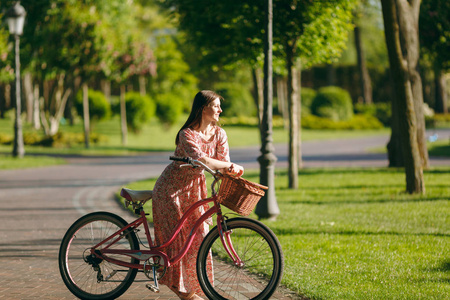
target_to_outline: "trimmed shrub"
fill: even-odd
[[[39,144],[43,138],[42,139],[42,135],[41,135],[36,132],[24,132],[23,135],[23,140],[25,145],[39,145]]]
[[[311,111],[314,115],[325,118],[328,118],[334,121],[341,121],[350,120],[353,116],[353,107],[351,98],[349,93],[345,90],[338,87],[330,86],[328,87],[324,87],[319,89],[316,96],[313,100],[311,107]]]
[[[70,146],[80,145],[84,144],[84,133],[64,132],[59,132],[52,136],[39,137],[39,135],[31,134],[24,134],[24,140],[25,144],[30,145],[58,148],[72,147]],[[106,136],[94,133],[90,133],[90,143],[97,144],[101,142],[105,142],[109,139]]]
[[[301,111],[302,115],[312,114],[311,113],[311,106],[313,101],[317,94],[317,93],[314,89],[308,88],[303,88],[302,86],[301,91]]]
[[[357,114],[361,114],[373,116],[377,118],[385,127],[390,126],[391,112],[391,107],[390,103],[383,103],[365,104],[359,103],[355,105],[355,113]]]
[[[344,129],[349,129],[353,130],[358,129],[378,129],[383,128],[383,124],[376,118],[372,116],[368,115],[355,115],[352,119],[345,121],[334,121],[328,118],[323,118],[312,115],[302,116],[301,122],[302,124],[302,128],[309,129],[331,129],[335,130]]]
[[[162,94],[157,97],[157,106],[156,110],[157,116],[160,122],[164,125],[169,127],[176,123],[182,114],[184,109],[184,105],[183,101],[172,94]]]
[[[111,108],[106,98],[102,92],[89,89],[88,92],[89,110],[90,120],[97,121],[107,119],[111,116]],[[79,116],[83,118],[83,95],[81,89],[77,94],[75,100],[75,108]]]
[[[10,134],[0,133],[0,144],[9,145],[13,143],[13,136],[9,135]]]
[[[226,82],[224,83],[220,83],[215,85],[215,89],[219,95],[221,95],[225,100],[221,104],[223,111],[222,115],[227,117],[244,116],[256,116],[256,106],[252,96],[248,89],[244,86],[239,84]]]
[[[253,127],[259,127],[258,118],[254,116],[239,116],[237,117],[220,117],[220,124],[224,126],[232,126]],[[282,117],[278,115],[274,115],[272,121],[273,128],[283,128],[284,126],[284,121]]]
[[[139,93],[135,92],[130,92],[125,95],[126,113],[126,119],[128,128],[137,133],[142,130],[143,126],[155,115],[156,109],[156,103],[147,95],[143,96]]]

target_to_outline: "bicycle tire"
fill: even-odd
[[[59,267],[62,279],[69,290],[76,296],[81,299],[95,300],[110,299],[115,299],[124,293],[134,281],[138,270],[119,266],[103,260],[94,262],[100,268],[103,278],[99,282],[97,278],[98,274],[98,270],[94,270],[94,265],[85,260],[90,253],[90,248],[128,224],[124,219],[114,214],[106,212],[95,212],[84,216],[77,220],[67,231],[61,243],[59,254]],[[112,248],[123,249],[139,250],[139,244],[136,236],[133,231],[129,230],[124,234],[124,238],[119,243],[112,246]],[[139,263],[139,260],[130,257],[130,263]],[[116,258],[123,260],[127,256],[117,255]],[[109,256],[114,258],[113,254]]]
[[[235,218],[226,222],[227,229],[232,230],[231,238],[233,247],[244,264],[243,266],[236,266],[226,252],[220,238],[217,226],[210,231],[201,244],[197,259],[197,273],[199,282],[206,296],[210,299],[269,299],[276,289],[281,281],[284,265],[284,258],[280,244],[274,233],[266,226],[259,221],[243,218]],[[211,252],[213,258],[212,279],[208,274],[208,263]]]

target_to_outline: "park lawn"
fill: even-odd
[[[437,168],[425,171],[426,196],[404,194],[405,185],[404,170],[380,168],[372,169],[348,168],[343,169],[304,169],[299,174],[300,187],[296,191],[287,189],[287,176],[285,172],[276,172],[276,196],[281,213],[275,221],[264,221],[277,235],[284,251],[285,267],[282,284],[301,295],[313,299],[450,299],[450,168]],[[152,189],[155,179],[130,184],[128,187],[138,189]],[[245,178],[258,182],[257,173],[247,172]]]
[[[11,155],[0,155],[0,170],[11,169],[20,169],[29,168],[44,167],[48,166],[53,165],[65,164],[65,160],[61,158],[56,157],[44,156],[39,157],[33,156],[26,156],[21,159],[12,157]]]

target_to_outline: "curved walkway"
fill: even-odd
[[[171,153],[164,152],[138,156],[120,157],[99,157],[95,158],[75,157],[68,158],[69,164],[65,165],[34,169],[0,171],[0,282],[0,299],[74,299],[60,278],[57,259],[60,242],[65,232],[72,223],[81,216],[92,211],[105,210],[120,214],[130,221],[131,216],[118,205],[114,198],[114,194],[122,186],[129,182],[145,178],[158,176],[169,162],[168,157]],[[387,161],[385,155],[367,153],[364,149],[383,146],[387,140],[386,136],[353,140],[310,142],[304,143],[303,150],[305,167],[358,166],[387,166]],[[143,282],[136,282],[120,299],[177,299],[164,286],[160,294],[155,294],[147,290]],[[247,168],[259,168],[256,159],[259,155],[259,147],[231,150],[232,160],[242,164]],[[287,147],[283,145],[275,145],[278,160],[277,167],[285,167],[287,163]],[[432,160],[432,165],[450,165],[450,159]],[[288,292],[279,299],[291,299]]]

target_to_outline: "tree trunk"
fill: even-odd
[[[146,85],[147,81],[145,76],[143,75],[139,75],[138,79],[139,81],[139,88],[140,94],[141,96],[145,96],[146,94]]]
[[[34,85],[33,92],[34,95],[33,100],[33,121],[32,119],[33,127],[34,129],[39,130],[41,127],[40,114],[39,95],[39,84],[35,83]]]
[[[4,86],[4,92],[3,90],[4,100],[4,110],[2,110],[2,114],[4,114],[7,110],[11,108],[11,95],[12,91],[11,84],[7,83]],[[1,117],[4,118],[4,115]]]
[[[362,44],[360,27],[355,25],[354,32],[355,42],[355,46],[357,54],[357,60],[359,72],[360,81],[360,85],[362,97],[365,104],[372,104],[372,88],[370,76],[367,67],[365,59],[365,53]]]
[[[74,124],[74,116],[72,112],[72,110],[76,96],[77,95],[81,85],[81,78],[80,76],[76,76],[73,80],[71,85],[73,92],[72,92],[70,97],[69,97],[67,105],[67,109],[69,110],[68,114],[70,121],[70,125],[73,126]]]
[[[125,99],[126,87],[123,83],[120,86],[120,104],[121,124],[121,131],[122,141],[122,145],[126,145],[127,143],[127,130],[126,111],[126,104]]]
[[[439,113],[444,113],[445,115],[448,111],[447,98],[446,84],[445,75],[441,68],[439,67],[435,67],[434,73],[435,89],[436,90],[435,95],[435,111]]]
[[[298,87],[298,93],[297,91],[298,99],[298,105],[297,103],[298,111],[297,113],[298,117],[297,116],[298,124],[298,144],[297,148],[298,158],[298,168],[301,169],[303,168],[302,149],[302,128],[301,124],[302,116],[302,110],[301,112],[302,107],[301,88],[302,90],[301,82],[302,64],[301,66],[300,59],[297,64],[297,70],[298,76],[296,83]]]
[[[1,85],[0,83],[0,118],[3,119],[5,118],[6,104],[6,97],[5,93],[6,85]]]
[[[34,97],[33,88],[32,77],[30,72],[26,72],[23,77],[23,89],[25,98],[26,108],[26,117],[27,123],[32,123],[33,119],[33,111]]]
[[[327,84],[328,86],[332,86],[336,85],[336,75],[335,68],[332,66],[334,65],[330,63],[326,65],[326,76]]]
[[[278,108],[278,112],[281,113],[284,122],[284,127],[287,131],[288,130],[289,126],[289,114],[288,109],[287,92],[287,88],[286,79],[284,78],[278,77],[276,81],[277,85],[277,90]]]
[[[90,144],[90,121],[89,108],[88,87],[87,83],[83,82],[85,83],[82,83],[82,87],[83,107],[84,130],[85,146],[87,148],[89,148]]]
[[[252,73],[253,87],[252,94],[257,110],[258,119],[260,127],[261,127],[262,117],[264,106],[264,86],[263,79],[261,75],[261,70],[257,68],[252,68]]]
[[[403,167],[404,165],[403,153],[402,149],[400,129],[400,122],[399,117],[400,115],[398,101],[395,100],[397,96],[395,92],[395,88],[390,90],[392,90],[391,113],[391,134],[390,139],[387,145],[388,159],[389,163],[389,167]],[[391,73],[391,78],[393,77]]]
[[[401,39],[400,40],[405,59],[407,60],[407,66],[411,85],[417,124],[417,140],[423,168],[428,168],[429,164],[429,158],[427,146],[425,121],[424,112],[424,107],[422,81],[418,70],[420,54],[419,33],[419,22],[420,0],[413,0],[409,2],[406,0],[396,0],[396,5],[398,12],[398,21]]]
[[[70,88],[64,91],[64,81],[65,75],[61,74],[58,78],[57,91],[55,94],[56,99],[55,100],[55,110],[54,115],[49,117],[50,125],[50,129],[49,133],[53,136],[59,131],[59,127],[61,123],[61,119],[63,118],[65,108],[69,97],[72,91]]]
[[[294,189],[298,189],[298,119],[298,111],[297,104],[298,106],[297,83],[297,73],[294,64],[294,47],[286,47],[286,65],[288,73],[287,78],[287,93],[289,112],[289,150],[288,159],[289,163],[288,174],[289,183],[288,184],[289,188]]]
[[[408,193],[425,193],[425,186],[423,176],[423,165],[421,160],[417,138],[417,118],[415,113],[415,109],[412,84],[410,80],[410,71],[409,60],[404,57],[404,50],[409,50],[407,41],[407,37],[401,36],[399,21],[397,16],[406,12],[403,10],[397,10],[396,3],[406,0],[381,0],[385,27],[385,35],[391,70],[396,92],[396,96],[394,100],[398,109],[398,120],[400,137],[405,165],[406,185],[406,189]],[[402,41],[404,44],[402,49]]]
[[[50,93],[44,93],[47,95],[53,95],[53,98],[46,101],[52,105],[47,105],[47,109],[45,106],[45,97],[39,98],[39,85],[35,83],[34,90],[34,96],[35,100],[34,107],[35,111],[34,116],[34,126],[38,128],[39,116],[39,112],[41,121],[44,128],[44,133],[48,136],[53,136],[59,131],[59,127],[61,123],[61,119],[63,118],[65,109],[68,99],[72,92],[72,88],[65,89],[66,78],[65,74],[58,74],[52,88],[54,91]],[[46,83],[44,86],[50,87]]]
[[[106,79],[102,80],[101,80],[100,84],[102,91],[105,96],[105,97],[109,104],[110,102],[111,104],[111,81],[109,80],[104,80]]]

